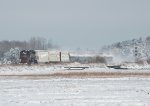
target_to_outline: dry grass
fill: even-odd
[[[56,73],[51,74],[48,76],[53,76],[60,77],[58,76],[69,77],[114,77],[129,76],[150,76],[150,73],[130,73],[116,72],[58,72]]]
[[[57,79],[57,77],[60,78],[58,77],[67,78],[113,78],[128,77],[150,77],[150,73],[137,73],[139,72],[133,73],[131,73],[127,72],[129,73],[117,72],[54,72],[56,73],[44,74],[38,74],[34,75],[36,74],[24,75],[1,75],[0,78],[18,78],[33,79],[44,79],[56,77]]]

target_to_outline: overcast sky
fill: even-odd
[[[42,36],[53,41],[53,43],[57,44],[64,48],[90,48],[99,49],[101,46],[113,43],[117,41],[121,41],[130,39],[134,38],[150,36],[150,0],[0,0],[0,40],[28,40],[32,36]]]

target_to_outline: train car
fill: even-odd
[[[48,63],[49,61],[48,56],[49,58],[48,53],[48,51],[40,50],[35,50],[35,54],[37,62],[40,63]]]
[[[48,51],[48,58],[50,63],[56,62],[54,63],[58,62],[56,63],[61,62],[61,52],[59,51]]]
[[[61,62],[70,62],[70,54],[67,52],[61,52],[61,57],[60,55],[61,59]]]

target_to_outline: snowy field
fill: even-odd
[[[8,79],[2,78],[0,80],[0,106],[150,106],[150,78],[138,78],[134,77],[130,78],[55,78],[33,79],[29,79],[27,77],[23,79],[19,78],[12,78]]]
[[[111,69],[97,65],[89,65],[90,67],[84,70],[68,70],[64,69],[64,65],[60,65],[50,66],[46,65],[40,66],[28,66],[24,65],[20,66],[9,66],[0,66],[0,106],[150,106],[150,73],[148,69],[144,70],[137,69],[133,70],[119,70]]]
[[[82,72],[87,72],[100,73],[104,72],[102,73],[119,73],[117,72],[122,73],[146,73],[144,74],[150,76],[150,66],[138,67],[137,66],[131,67],[127,70],[122,69],[121,71],[121,69],[117,70],[118,69],[112,69],[108,68],[104,65],[100,64],[65,64],[61,65],[61,64],[56,65],[52,64],[53,65],[34,65],[30,66],[24,65],[1,65],[0,68],[0,76],[3,75],[51,75],[51,76],[57,73],[65,73]],[[90,67],[83,70],[68,70],[65,68],[63,67],[73,67],[71,66],[76,67]]]

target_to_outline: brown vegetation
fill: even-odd
[[[78,72],[72,71],[74,72],[67,72],[64,71],[60,72],[56,72],[48,74],[37,74],[21,75],[0,75],[0,78],[18,78],[33,79],[44,79],[56,77],[61,78],[61,77],[64,78],[112,78],[127,77],[150,77],[150,73],[146,72],[145,73],[143,72],[144,73],[136,72],[131,72],[133,73],[129,72]]]

